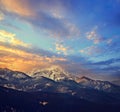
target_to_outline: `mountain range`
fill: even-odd
[[[33,94],[33,97],[36,96],[40,97],[42,93],[47,94],[48,100],[51,96],[57,96],[52,100],[58,103],[59,105],[58,101],[61,100],[61,96],[65,97],[65,99],[69,101],[69,102],[65,101],[65,105],[69,105],[69,104],[71,100],[73,106],[74,105],[83,105],[86,107],[90,105],[94,107],[94,104],[101,107],[110,105],[120,106],[120,86],[114,84],[108,81],[94,80],[84,76],[82,77],[75,76],[65,71],[59,67],[54,66],[54,67],[49,68],[40,70],[34,70],[28,75],[22,72],[16,71],[11,70],[6,68],[1,68],[0,71],[0,86],[1,90],[3,93],[0,94],[0,98],[3,94],[7,94],[9,98],[10,96],[11,98],[11,94],[13,98],[15,97],[14,95],[23,94],[25,94],[26,98],[30,98],[31,96],[29,95]],[[6,109],[8,105],[7,103],[8,101],[7,97],[6,99],[4,98],[4,105],[6,100],[6,105],[3,106]],[[42,100],[40,104],[44,105],[48,102],[42,102]],[[87,110],[85,111],[82,107],[80,108],[84,110],[83,112],[87,112]],[[65,109],[64,108],[62,112],[66,112]],[[76,111],[79,110],[79,106],[78,106]],[[0,104],[1,109],[3,104]],[[75,104],[73,104],[73,101],[75,100]],[[38,99],[34,99],[36,103],[36,101]],[[81,104],[76,103],[77,101]],[[12,95],[12,91],[14,94]],[[67,112],[71,112],[69,111],[71,110],[67,111]],[[60,111],[56,111],[54,112],[58,112]],[[8,93],[4,93],[4,92],[6,92]],[[110,112],[115,112],[113,111],[112,111]],[[26,103],[27,105],[27,100]],[[103,112],[104,108],[102,111]],[[27,95],[28,93],[28,97]]]

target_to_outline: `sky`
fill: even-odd
[[[0,68],[8,68],[13,70],[22,71],[26,73],[36,68],[40,69],[53,66],[59,66],[63,68],[71,73],[75,75],[82,76],[84,75],[90,77],[105,80],[114,80],[120,78],[120,24],[120,0],[0,0]]]

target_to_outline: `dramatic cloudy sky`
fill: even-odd
[[[24,72],[28,72],[34,68],[40,68],[49,67],[53,65],[58,65],[71,72],[75,74],[82,75],[86,75],[91,77],[95,77],[99,79],[113,79],[120,78],[120,24],[120,0],[0,0],[0,67],[6,67],[15,70],[19,70]]]

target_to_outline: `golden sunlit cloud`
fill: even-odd
[[[8,32],[4,30],[0,30],[0,36],[5,37],[12,38],[16,35],[15,34]]]
[[[0,0],[1,5],[2,3],[2,8],[7,11],[10,12],[23,16],[33,16],[34,12],[33,14],[32,10],[30,10],[30,8],[28,0]]]
[[[56,44],[56,49],[58,54],[63,53],[63,54],[67,54],[68,48],[63,46],[62,44]]]
[[[11,44],[16,46],[19,45],[25,47],[27,47],[31,45],[27,44],[16,38],[16,35],[7,31],[3,30],[0,30],[0,42],[10,43]]]

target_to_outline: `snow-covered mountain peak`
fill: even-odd
[[[37,77],[35,78],[42,76],[49,78],[56,81],[63,79],[69,78],[70,77],[69,73],[68,73],[61,68],[62,67],[56,66],[51,66],[50,68],[46,68],[33,73],[33,77]]]

